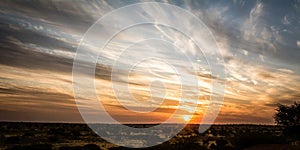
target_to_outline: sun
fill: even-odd
[[[183,118],[184,121],[186,122],[190,121],[191,117],[190,115],[184,115]]]

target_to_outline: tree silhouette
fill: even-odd
[[[289,126],[299,126],[300,124],[300,103],[295,102],[294,104],[290,106],[286,105],[278,104],[276,110],[277,111],[274,116],[275,121],[278,125]]]
[[[285,127],[284,132],[283,132],[285,136],[289,137],[293,140],[300,140],[300,103],[295,102],[294,104],[289,106],[287,105],[278,104],[276,109],[275,110],[277,111],[274,116],[275,122],[276,124],[281,125]]]

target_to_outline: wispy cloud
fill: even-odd
[[[134,3],[122,1],[59,2],[55,1],[25,2],[21,1],[2,1],[0,8],[0,72],[1,76],[0,81],[0,120],[57,121],[81,121],[73,96],[72,85],[72,66],[77,47],[86,30],[103,15],[117,8]],[[201,19],[211,30],[215,37],[224,57],[227,76],[226,80],[225,103],[216,122],[227,123],[243,122],[252,123],[272,123],[271,117],[274,112],[274,104],[279,103],[289,104],[299,99],[300,93],[299,51],[300,45],[299,36],[299,2],[237,1],[187,1],[181,2],[173,1],[167,2],[188,10]],[[143,62],[137,70],[128,76],[128,67],[145,56],[153,56],[167,60],[183,74],[197,77],[199,88],[191,87],[188,82],[184,83],[190,91],[188,96],[190,104],[199,104],[196,115],[200,119],[209,102],[211,86],[211,78],[209,66],[197,52],[199,51],[192,40],[175,30],[161,25],[142,25],[127,29],[115,36],[102,52],[98,60],[95,75],[98,95],[102,98],[113,115],[123,121],[129,118],[129,122],[135,120],[136,113],[128,112],[117,103],[115,95],[110,88],[113,83],[119,86],[129,86],[134,97],[141,100],[148,100],[151,96],[151,89],[150,82],[155,79],[159,79],[164,82],[167,87],[165,101],[161,109],[144,117],[146,122],[159,122],[168,117],[177,107],[180,97],[180,81],[175,71],[168,67],[168,63],[151,60]],[[159,12],[160,16],[149,16],[154,20],[163,18],[180,25],[191,26],[191,22],[178,22],[179,18],[171,12],[167,12],[159,7],[144,7],[145,14],[140,14],[139,18],[145,18],[150,11]],[[96,43],[88,43],[82,47],[96,55],[99,51]],[[110,19],[121,23],[135,19],[125,14]],[[164,39],[166,43],[158,43],[154,40],[149,44],[141,42],[151,37]],[[128,95],[123,97],[124,102],[133,107],[138,107]],[[127,52],[123,52],[126,48],[137,41],[141,41]],[[193,64],[181,57],[182,53],[193,59]],[[203,31],[193,31],[199,38],[203,38]],[[189,105],[180,111],[183,113],[189,113]],[[115,73],[115,81],[111,82],[111,73]],[[152,86],[153,90],[161,91],[161,87]],[[106,42],[100,35],[97,42]],[[284,11],[277,11],[277,7],[285,7]],[[201,91],[199,95],[193,95],[197,89]],[[81,60],[88,65],[90,62],[86,60]],[[159,104],[154,100],[153,107]],[[117,66],[112,66],[116,59]],[[195,74],[193,66],[198,69]],[[111,29],[107,28],[103,35]],[[161,98],[157,94],[155,98]],[[208,43],[204,46],[209,47]],[[89,98],[88,94],[85,98]]]

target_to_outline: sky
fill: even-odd
[[[56,1],[37,1],[0,1],[0,93],[0,120],[5,121],[79,122],[83,122],[77,107],[73,89],[72,67],[76,52],[85,33],[95,22],[106,14],[118,8],[142,1]],[[260,124],[274,124],[273,117],[277,103],[290,104],[300,99],[300,0],[273,1],[269,0],[249,1],[242,0],[222,1],[210,0],[172,1],[157,1],[171,4],[189,11],[203,22],[214,36],[223,57],[226,76],[224,80],[226,84],[222,106],[217,118],[214,123],[221,124],[249,123]],[[179,110],[180,114],[175,116],[174,122],[186,122],[199,123],[209,104],[213,77],[210,73],[209,63],[205,62],[205,58],[193,41],[175,29],[155,24],[144,24],[127,28],[112,38],[99,55],[95,71],[95,85],[97,94],[106,111],[115,119],[124,123],[156,123],[166,120],[178,107],[182,93],[186,93],[184,98],[191,104]],[[192,22],[184,22],[173,12],[168,12],[158,7],[142,7],[142,17],[151,12],[157,12],[158,16],[147,16],[151,19],[162,18],[171,22],[185,26],[193,26]],[[90,35],[97,37],[98,42],[105,42],[104,35],[112,30],[113,22],[125,23],[132,22],[136,19],[127,14],[119,14],[109,19],[106,25],[100,26],[103,30],[103,35]],[[86,50],[96,55],[99,51],[97,41],[80,45]],[[155,112],[145,113],[131,111],[124,108],[142,109]],[[89,100],[90,89],[84,89],[84,99]],[[193,31],[195,35],[201,39],[205,38],[201,31]],[[100,116],[104,114],[93,114],[93,104],[87,103],[87,107],[91,107],[91,115]],[[190,105],[198,105],[196,112],[191,111]],[[150,101],[147,105],[137,103]],[[142,59],[148,56],[156,59]],[[213,57],[208,51],[207,57]],[[178,74],[186,78],[180,79]],[[195,80],[199,87],[194,86]],[[123,52],[126,47],[130,48]]]

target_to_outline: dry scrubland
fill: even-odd
[[[288,149],[300,149],[298,141],[292,141],[287,137],[283,135],[283,127],[277,126],[253,125],[213,125],[205,133],[201,134],[197,133],[198,125],[188,125],[185,129],[180,132],[177,136],[162,144],[146,149],[217,149]],[[128,149],[123,147],[119,147],[102,139],[84,124],[45,123],[14,123],[2,122],[0,125],[1,136],[0,134],[0,149],[15,150],[15,149],[42,150],[54,149],[61,150],[90,150],[107,149],[111,150],[124,149]],[[171,129],[173,125],[166,125],[165,129]],[[136,127],[144,127],[150,125],[133,125]]]

